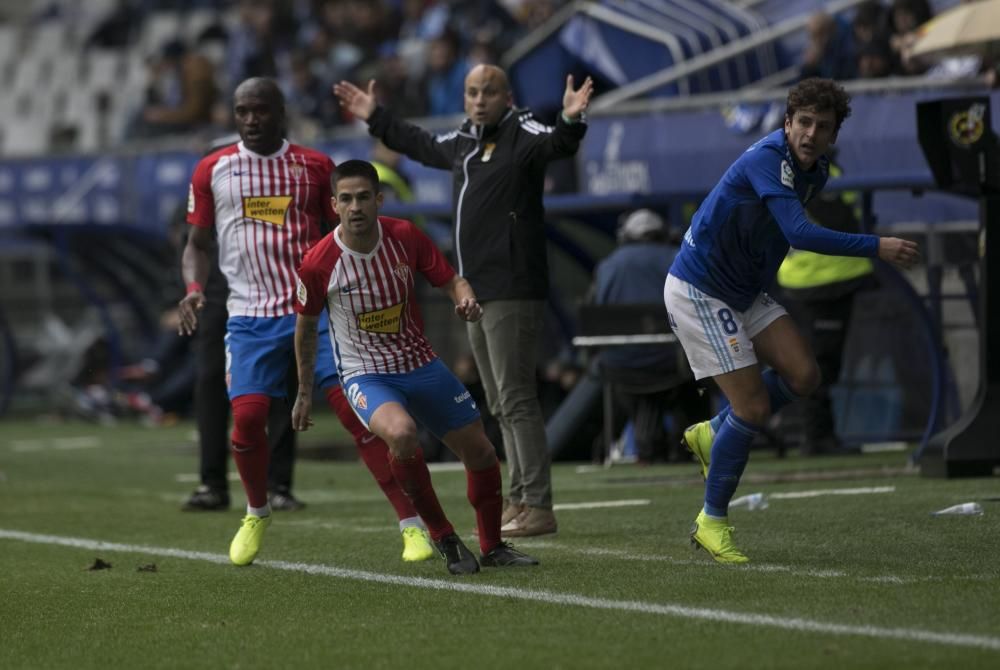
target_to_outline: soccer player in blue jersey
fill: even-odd
[[[711,420],[687,428],[683,441],[699,461],[706,480],[705,501],[691,531],[692,546],[705,548],[719,563],[745,563],[749,559],[733,544],[727,509],[746,465],[752,441],[773,412],[816,389],[820,376],[814,354],[786,311],[766,293],[790,247],[824,254],[875,257],[906,269],[919,259],[916,243],[892,237],[839,233],[810,223],[802,207],[824,187],[829,170],[825,151],[835,142],[841,125],[850,114],[849,95],[832,80],[812,78],[802,81],[789,91],[783,127],[755,143],[732,164],[696,212],[665,283],[664,297],[669,319],[697,379],[712,377],[731,405]]]

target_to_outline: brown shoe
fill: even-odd
[[[527,506],[522,503],[515,503],[505,498],[504,501],[504,507],[500,522],[501,528],[508,524],[523,513]]]
[[[526,507],[522,514],[501,527],[501,536],[506,537],[527,537],[557,533],[557,524],[553,510],[534,507]]]

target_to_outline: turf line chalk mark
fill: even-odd
[[[651,501],[647,499],[631,499],[629,500],[618,500],[555,504],[552,509],[556,511],[565,510],[572,510],[623,507],[651,505]]]
[[[856,495],[890,493],[895,492],[895,486],[882,486],[880,487],[840,488],[836,489],[822,489],[802,491],[778,492],[766,495],[768,499],[794,499],[809,498],[830,495]]]
[[[558,605],[669,616],[690,619],[776,628],[811,633],[860,636],[879,639],[890,639],[983,649],[1000,652],[1000,638],[987,636],[903,628],[839,624],[792,617],[785,617],[667,604],[588,597],[583,595],[504,587],[482,584],[376,573],[317,564],[309,564],[284,561],[256,561],[258,567],[360,581],[517,599]],[[163,547],[124,544],[86,539],[39,534],[0,529],[0,539],[4,539],[109,552],[138,553],[223,564],[230,562],[225,555]]]

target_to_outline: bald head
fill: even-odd
[[[285,130],[285,103],[283,93],[273,80],[265,78],[252,78],[244,81],[237,88],[234,94],[234,117],[237,129],[246,148],[258,154],[270,155],[281,147]]]
[[[269,78],[261,77],[253,77],[245,80],[238,85],[234,93],[234,99],[238,98],[242,96],[252,95],[269,101],[283,109],[285,102],[283,93],[275,81]]]
[[[482,64],[474,67],[465,78],[464,103],[466,114],[475,124],[487,126],[496,124],[512,104],[512,97],[506,73],[498,66]]]

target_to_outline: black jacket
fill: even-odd
[[[574,155],[586,130],[585,122],[567,124],[560,118],[554,128],[542,125],[526,110],[508,110],[497,125],[483,129],[467,120],[458,130],[436,136],[393,115],[379,106],[368,120],[370,133],[383,141],[388,147],[428,166],[452,170],[454,237],[458,273],[470,282],[480,301],[504,299],[547,299],[548,274],[543,204],[542,200],[546,165],[551,160]]]

